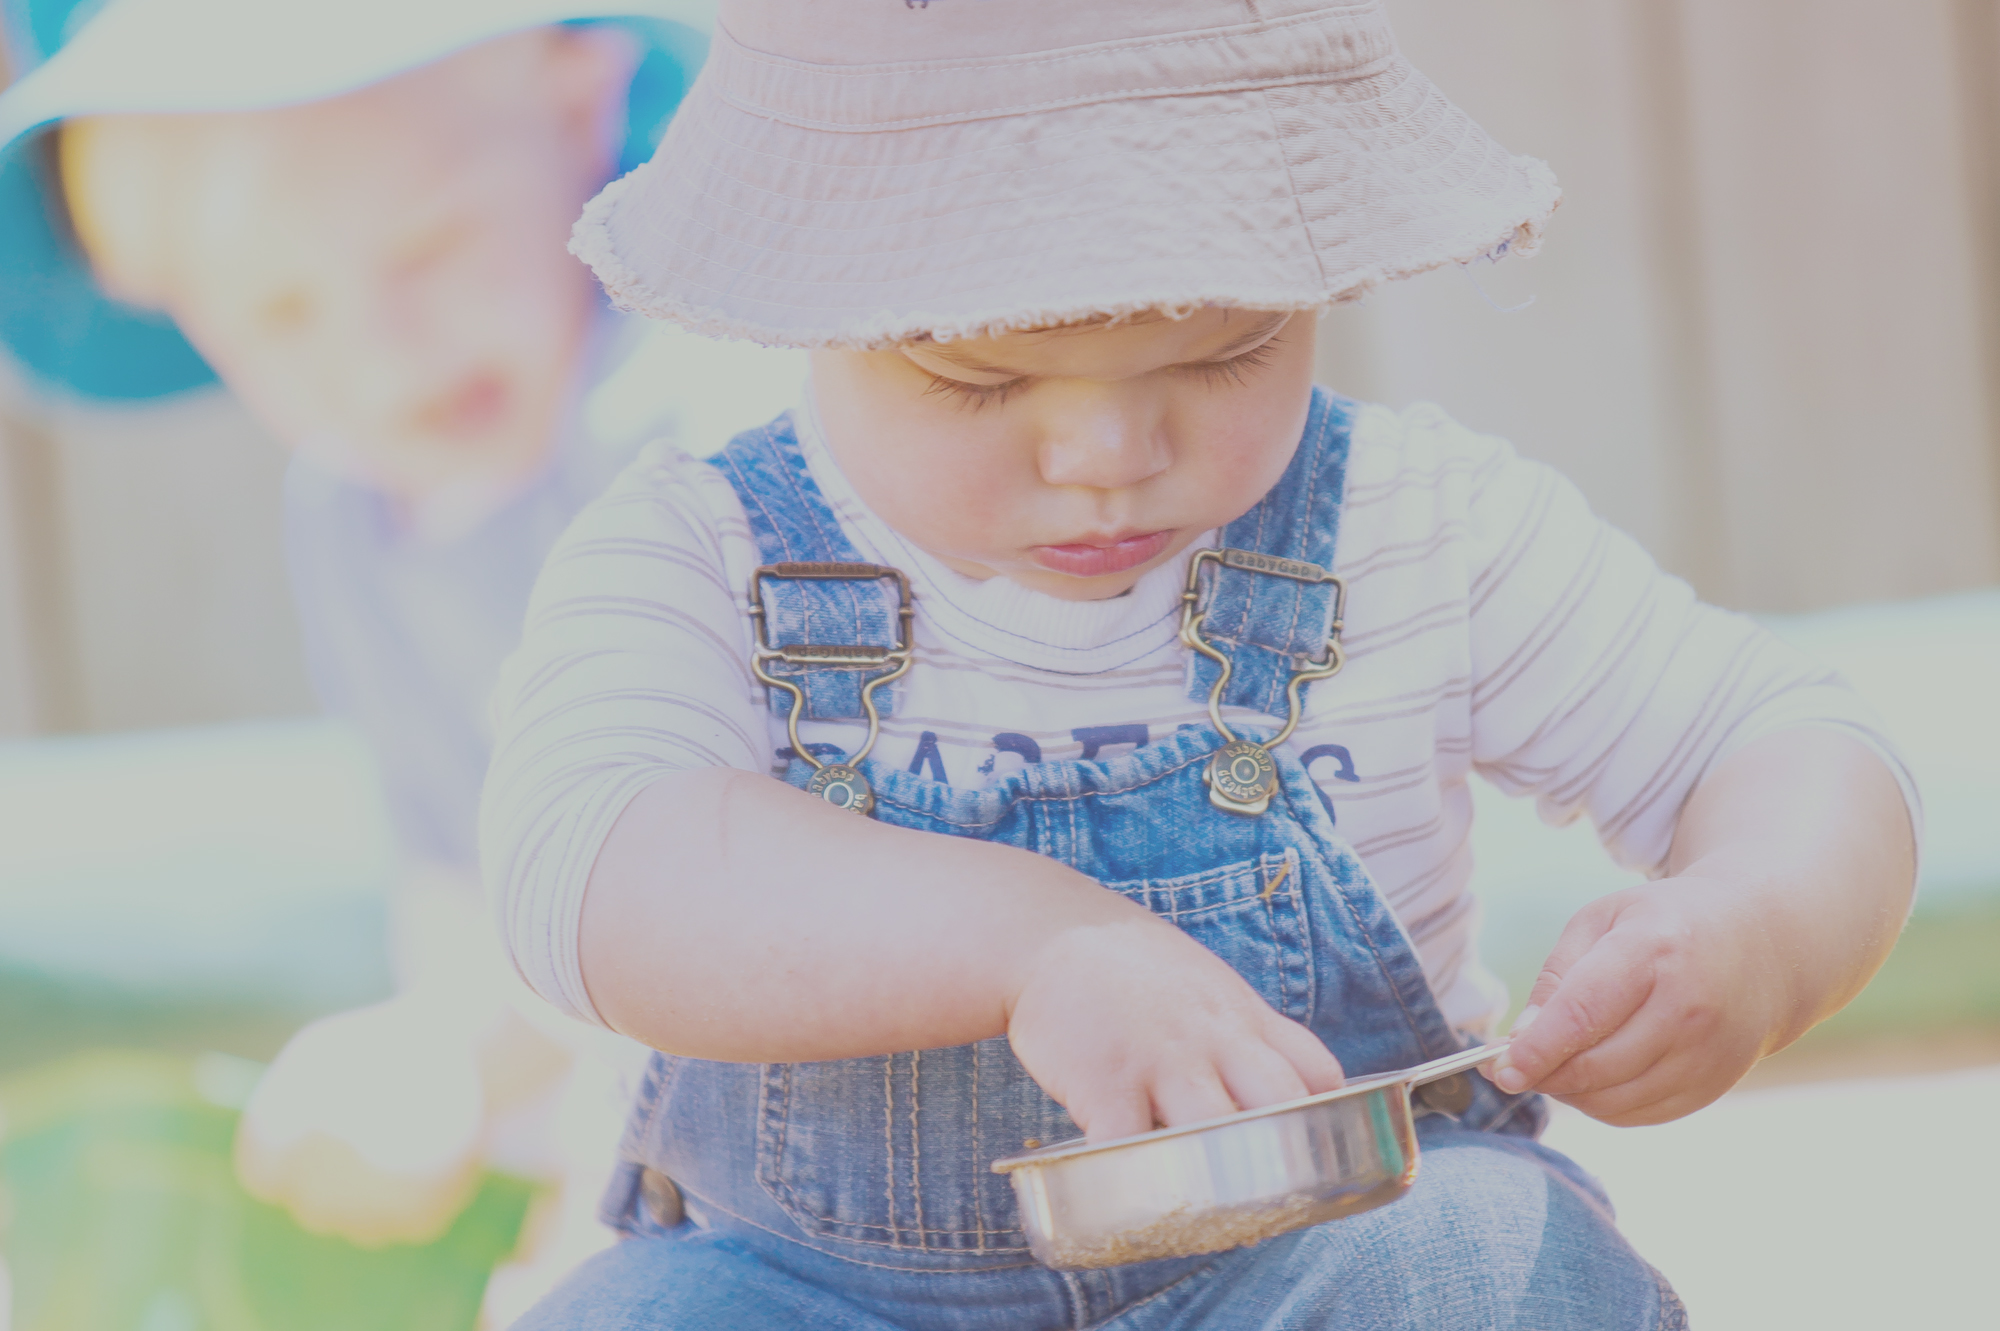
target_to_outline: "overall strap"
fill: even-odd
[[[810,473],[789,411],[767,425],[741,433],[709,461],[729,481],[741,503],[764,565],[859,565],[863,562]],[[883,579],[807,577],[767,577],[759,580],[765,619],[763,635],[770,643],[810,644],[816,647],[885,647],[898,643],[900,603],[892,582]],[[862,718],[862,690],[871,672],[771,659],[763,668],[800,686],[804,695],[801,718],[820,720]],[[885,715],[893,711],[892,691],[886,686],[875,690],[876,709]],[[773,688],[769,702],[775,714],[788,713],[792,699]]]
[[[1243,568],[1239,562],[1210,564],[1203,599],[1202,637],[1231,659],[1231,677],[1221,703],[1282,717],[1288,713],[1286,689],[1294,674],[1308,662],[1325,660],[1337,604],[1337,590],[1334,584]],[[1313,565],[1330,572],[1334,564],[1355,403],[1315,387],[1302,441],[1286,473],[1258,505],[1223,530],[1222,548]],[[1190,653],[1189,697],[1207,701],[1221,667],[1203,655]]]

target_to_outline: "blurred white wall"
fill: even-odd
[[[34,585],[27,559],[28,549],[20,529],[26,509],[21,445],[14,436],[20,431],[0,413],[0,737],[30,733],[39,721],[35,681],[37,670],[31,649],[37,635],[30,599]]]
[[[1330,314],[1323,373],[1348,392],[1397,404],[1426,398],[1564,468],[1602,510],[1713,599],[1752,610],[1787,611],[1953,590],[2000,579],[2000,488],[1994,400],[1999,293],[1994,263],[2000,0],[1764,0],[1389,0],[1411,58],[1513,150],[1550,159],[1567,190],[1541,257],[1431,275]]]
[[[0,401],[0,734],[131,729],[305,713],[314,709],[286,584],[280,533],[281,451],[226,394],[204,391],[144,410],[113,410]]]

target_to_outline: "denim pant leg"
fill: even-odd
[[[1104,1324],[1104,1331],[1529,1331],[1686,1331],[1686,1315],[1669,1285],[1620,1236],[1601,1191],[1566,1158],[1527,1139],[1473,1131],[1439,1119],[1425,1121],[1420,1176],[1407,1196],[1381,1209],[1288,1235],[1236,1253]]]
[[[583,1264],[515,1324],[512,1331],[894,1331],[898,1329],[835,1296],[774,1271],[725,1237],[696,1234],[682,1238],[633,1238],[622,1241]]]

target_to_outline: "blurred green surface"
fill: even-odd
[[[144,1048],[190,1055],[211,1051],[267,1062],[294,1030],[323,1013],[276,1002],[254,1005],[240,1001],[192,1000],[52,975],[32,969],[0,965],[0,1080],[92,1047]]]
[[[1945,902],[1920,905],[1881,971],[1851,1005],[1813,1030],[1778,1058],[1798,1053],[1824,1054],[1845,1043],[1861,1044],[1889,1037],[1916,1040],[1967,1032],[2000,1032],[2000,884],[1988,892],[1956,894]],[[1516,1011],[1524,1005],[1545,953],[1519,945],[1491,955],[1491,963],[1508,983]]]
[[[433,1244],[368,1250],[304,1232],[279,1210],[253,1201],[236,1186],[230,1156],[239,1099],[254,1078],[255,1066],[227,1058],[102,1051],[65,1060],[0,1084],[0,1179],[5,1189],[4,1250],[14,1283],[13,1331],[461,1331],[474,1327],[489,1271],[515,1247],[533,1190],[525,1182],[492,1175],[449,1232]]]
[[[1904,1034],[1916,1037],[1940,1032],[2000,1028],[2000,889],[1947,906],[1921,908],[1909,923],[1885,967],[1851,1005],[1804,1037],[1799,1047]]]

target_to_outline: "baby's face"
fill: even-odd
[[[454,491],[505,489],[534,471],[560,423],[594,306],[594,283],[565,249],[569,225],[609,168],[606,120],[623,95],[619,54],[569,34],[543,30],[505,38],[347,96],[296,108],[240,114],[104,118],[65,129],[65,178],[81,232],[110,287],[169,311],[233,390],[287,442],[358,480],[415,501]]]
[[[862,498],[898,532],[957,571],[976,577],[1003,576],[1066,600],[1116,597],[1206,532],[1244,514],[1281,478],[1298,445],[1310,404],[1315,322],[1310,314],[1292,316],[1209,309],[1181,319],[1025,333],[942,344],[918,343],[883,352],[814,352],[815,395],[830,447]]]

